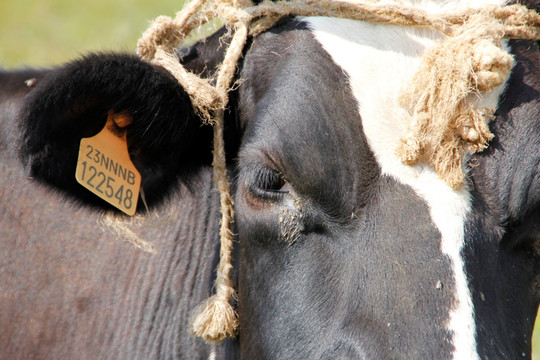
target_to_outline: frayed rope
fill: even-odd
[[[513,59],[509,54],[501,49],[501,40],[504,33],[503,25],[486,12],[481,12],[471,17],[453,36],[426,50],[422,58],[421,67],[414,77],[410,88],[406,90],[401,99],[403,106],[411,110],[412,116],[407,135],[397,153],[405,164],[413,165],[423,159],[432,166],[448,185],[455,189],[462,187],[465,181],[463,159],[466,154],[482,151],[493,137],[488,127],[488,123],[494,116],[495,109],[475,107],[482,93],[486,93],[503,84],[512,69]]]
[[[457,13],[434,15],[399,4],[382,5],[330,0],[297,0],[272,2],[267,0],[255,7],[250,0],[192,0],[173,19],[160,15],[138,41],[138,55],[143,59],[164,68],[174,76],[189,95],[195,110],[205,122],[214,126],[214,177],[220,193],[220,205],[222,216],[220,230],[221,248],[214,295],[197,307],[191,322],[192,333],[211,343],[217,343],[236,334],[238,321],[232,302],[235,294],[231,277],[231,254],[233,245],[232,222],[234,218],[233,203],[227,173],[223,134],[224,113],[236,68],[248,36],[256,36],[270,28],[283,16],[328,16],[395,25],[433,28],[446,36],[438,45],[425,51],[420,69],[414,77],[411,86],[401,97],[402,106],[410,110],[411,120],[408,133],[397,152],[405,164],[413,165],[426,160],[452,188],[462,187],[465,178],[462,161],[465,153],[482,151],[493,137],[487,125],[493,117],[494,110],[475,106],[479,96],[503,84],[510,71],[513,59],[501,47],[501,38],[540,40],[540,16],[535,12],[519,5],[470,10]],[[186,70],[175,55],[176,49],[190,32],[214,18],[219,18],[235,32],[218,72],[214,87],[211,79],[204,79]]]

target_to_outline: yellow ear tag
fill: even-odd
[[[140,189],[141,177],[129,157],[126,134],[126,130],[118,130],[132,123],[131,115],[124,113],[116,114],[112,109],[108,114],[108,118],[105,126],[96,136],[81,139],[76,170],[76,179],[81,185],[120,210],[131,216],[135,214]]]

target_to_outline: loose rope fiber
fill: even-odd
[[[231,274],[231,255],[233,244],[232,222],[234,218],[233,202],[227,173],[223,134],[224,114],[237,65],[248,37],[264,32],[285,16],[326,16],[403,26],[428,27],[439,31],[447,37],[425,52],[410,88],[401,97],[402,105],[410,111],[411,119],[408,132],[398,149],[398,155],[405,164],[413,165],[421,161],[429,163],[450,187],[457,189],[463,186],[465,179],[463,158],[466,153],[482,151],[493,137],[487,125],[493,117],[494,109],[476,107],[475,102],[481,95],[504,83],[512,66],[513,58],[501,48],[501,38],[540,40],[540,14],[519,5],[471,9],[461,12],[433,15],[417,9],[400,5],[382,5],[330,0],[298,0],[271,2],[267,0],[256,6],[249,0],[192,0],[173,19],[163,16],[158,17],[142,36],[137,45],[138,55],[144,60],[164,68],[174,76],[189,95],[195,110],[205,122],[214,126],[214,177],[220,193],[221,222],[220,233],[221,245],[220,258],[215,285],[216,293],[197,308],[191,324],[193,334],[211,343],[219,343],[227,337],[235,337],[238,324],[237,316],[231,303],[235,295]],[[235,33],[218,70],[214,87],[212,79],[201,78],[185,69],[175,55],[176,49],[190,32],[214,18],[218,18]]]

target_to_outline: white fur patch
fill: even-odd
[[[303,18],[309,25],[318,41],[350,78],[351,87],[357,100],[365,134],[383,173],[413,188],[429,205],[432,219],[442,235],[441,251],[451,259],[456,287],[455,301],[447,328],[453,335],[454,359],[479,359],[476,347],[474,310],[464,270],[464,264],[461,253],[464,243],[464,223],[470,208],[470,195],[468,190],[454,191],[442,181],[432,168],[424,165],[405,166],[396,155],[396,149],[406,132],[410,116],[406,110],[399,105],[399,97],[403,89],[407,87],[420,63],[419,57],[425,48],[431,46],[442,37],[438,32],[427,29],[417,29],[369,23],[343,19],[319,17]],[[499,0],[468,0],[435,2],[426,0],[410,0],[409,3],[432,13],[464,9],[468,7],[479,7],[489,4],[503,5]],[[479,100],[483,106],[495,107],[502,87]],[[384,0],[379,2],[391,3]]]

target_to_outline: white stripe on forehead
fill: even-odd
[[[399,106],[399,95],[410,81],[419,65],[419,56],[426,47],[432,45],[441,35],[433,31],[367,23],[350,20],[320,17],[308,17],[304,19],[313,31],[316,38],[333,59],[348,74],[354,95],[357,100],[365,134],[383,173],[393,177],[404,184],[411,186],[429,205],[431,218],[441,233],[441,251],[450,258],[455,282],[454,304],[446,327],[453,335],[454,359],[479,359],[476,347],[474,312],[470,292],[468,288],[461,251],[464,244],[464,219],[469,211],[470,197],[468,190],[457,191],[450,188],[436,175],[432,168],[420,165],[413,167],[404,165],[395,154],[400,140],[406,133],[409,116],[406,110]],[[442,8],[434,3],[424,0],[409,1],[433,13]],[[491,107],[495,106],[502,87],[481,100],[482,105]],[[499,0],[482,0],[468,6],[479,7]],[[446,5],[445,10],[458,10],[466,7],[465,1],[460,1],[462,6],[450,8]]]

